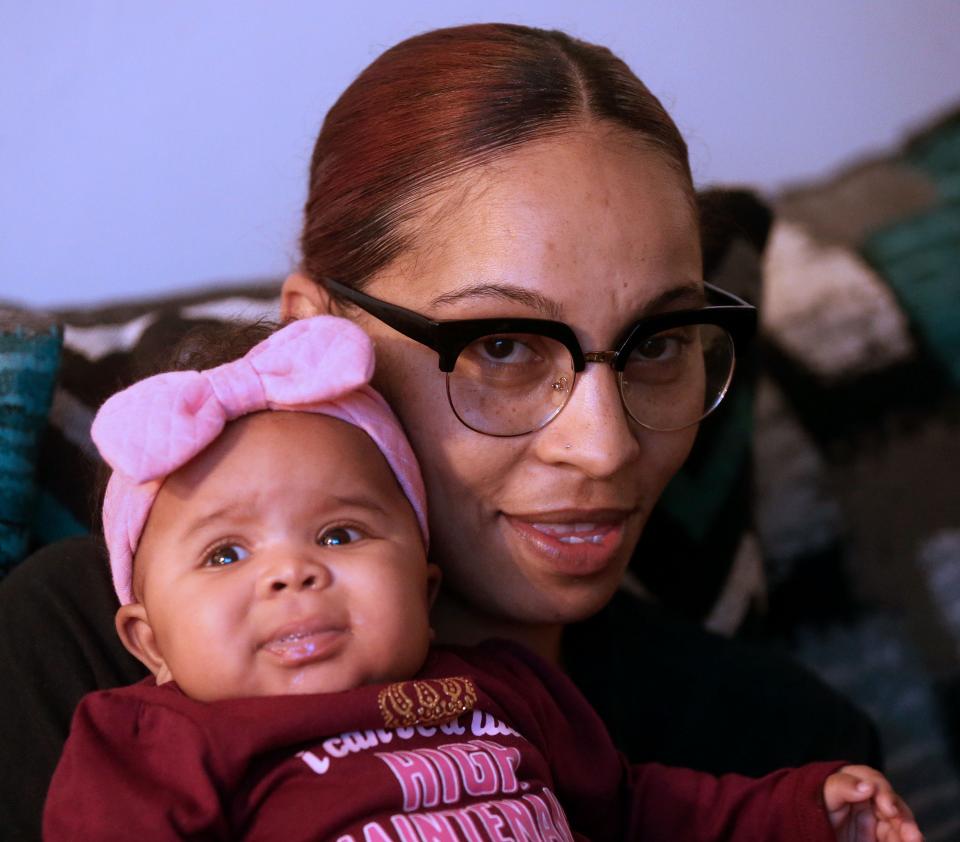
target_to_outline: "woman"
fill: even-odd
[[[566,667],[598,707],[622,747],[636,760],[656,759],[717,770],[752,772],[829,756],[878,763],[871,728],[864,718],[802,671],[773,657],[651,619],[649,611],[621,596],[603,619],[565,635],[564,626],[592,617],[611,601],[652,506],[691,448],[699,419],[721,400],[732,370],[731,341],[749,325],[748,307],[704,288],[695,200],[684,141],[660,104],[622,62],[605,50],[558,34],[502,24],[435,31],[394,46],[365,70],[331,109],[314,149],[302,240],[302,266],[283,286],[283,315],[296,318],[329,311],[355,318],[375,339],[379,362],[375,381],[408,429],[428,484],[433,558],[443,569],[445,586],[434,619],[440,641],[471,642],[496,634],[521,641]],[[4,720],[21,782],[26,775],[40,789],[55,760],[72,705],[83,690],[138,677],[111,637],[109,587],[88,545],[51,548],[23,566],[2,590],[8,635],[41,617],[46,641],[3,649]],[[81,650],[60,663],[56,658],[79,638]]]

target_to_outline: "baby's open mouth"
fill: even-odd
[[[263,651],[280,660],[282,664],[294,666],[330,657],[335,654],[345,642],[348,635],[348,628],[341,626],[310,626],[288,627],[273,633],[259,648]]]

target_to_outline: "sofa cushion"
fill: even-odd
[[[32,544],[31,528],[37,499],[36,476],[40,441],[45,428],[60,356],[61,331],[55,320],[39,314],[12,309],[0,309],[0,577],[27,553]]]

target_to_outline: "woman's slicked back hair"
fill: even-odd
[[[605,48],[580,41],[561,32],[504,24],[482,24],[436,30],[408,39],[384,52],[347,88],[328,113],[313,151],[301,243],[302,271],[316,283],[329,276],[356,287],[408,249],[403,223],[415,215],[422,200],[451,176],[501,155],[526,142],[600,121],[619,126],[662,155],[665,161],[677,170],[692,196],[693,190],[685,142],[665,109],[627,65]]]

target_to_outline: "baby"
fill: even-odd
[[[351,321],[324,316],[293,323],[263,340],[241,358],[202,372],[170,372],[142,381],[107,401],[94,422],[93,437],[113,471],[104,501],[104,530],[120,606],[115,625],[124,644],[154,675],[135,686],[90,694],[81,702],[47,798],[43,833],[48,840],[170,839],[414,840],[874,840],[916,842],[922,839],[909,810],[877,771],[829,762],[778,772],[758,780],[623,762],[599,719],[565,676],[516,644],[493,642],[472,648],[432,647],[428,613],[440,573],[428,560],[425,494],[415,457],[394,415],[368,384],[374,364],[371,342]]]

